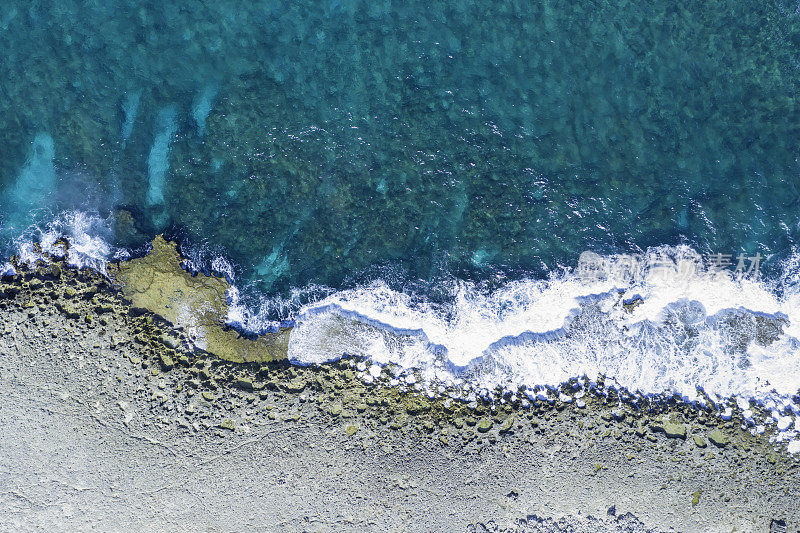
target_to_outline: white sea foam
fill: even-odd
[[[0,277],[7,276],[12,276],[16,274],[16,270],[13,265],[9,262],[4,262],[6,263],[0,264]]]
[[[800,453],[800,440],[791,440],[787,445],[787,449],[789,453],[793,454]]]
[[[800,388],[800,298],[793,284],[784,282],[795,274],[784,275],[782,287],[751,279],[737,279],[728,272],[710,273],[704,270],[699,256],[687,247],[663,247],[647,252],[642,279],[608,278],[588,281],[567,270],[546,280],[515,281],[490,294],[465,281],[453,284],[451,304],[438,305],[392,290],[380,282],[364,288],[337,292],[300,310],[290,337],[289,354],[293,361],[304,364],[323,362],[346,354],[363,356],[376,364],[392,363],[418,372],[424,379],[453,383],[462,378],[479,389],[555,386],[572,378],[585,376],[592,380],[604,375],[621,387],[645,394],[677,393],[687,401],[701,401],[698,387],[720,406],[720,415],[729,414],[723,399],[733,397],[746,407],[750,400],[785,411],[797,409],[790,399]],[[689,270],[681,266],[687,261],[693,265]]]
[[[110,222],[106,219],[94,214],[78,211],[68,211],[62,213],[43,227],[34,227],[15,240],[14,251],[21,263],[30,264],[45,260],[46,256],[41,252],[58,257],[65,257],[69,265],[79,268],[92,268],[105,274],[107,263],[113,259],[125,257],[126,252],[109,245],[107,239],[111,234]],[[58,243],[59,239],[68,239],[69,245],[66,250]]]

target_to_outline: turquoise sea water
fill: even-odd
[[[114,209],[126,205],[144,237],[169,228],[194,243],[212,242],[232,258],[248,279],[260,279],[264,290],[281,290],[314,282],[335,287],[378,266],[400,267],[402,278],[431,280],[451,271],[480,280],[501,271],[511,277],[573,263],[584,248],[607,253],[686,242],[702,252],[785,254],[798,240],[798,51],[800,28],[793,3],[736,1],[712,2],[284,2],[4,2],[0,12],[0,183],[6,199],[3,220],[7,235],[20,233],[33,207]]]
[[[659,313],[637,318],[664,329],[670,306],[698,300],[702,317],[687,325],[716,336],[711,348],[691,336],[651,335],[648,350],[733,361],[730,372],[753,367],[728,352],[758,337],[753,311],[773,317],[790,317],[795,308],[784,293],[794,282],[795,249],[800,241],[800,71],[800,13],[794,2],[698,1],[377,1],[279,2],[7,1],[0,6],[0,235],[5,256],[54,220],[63,230],[81,212],[79,248],[109,258],[114,249],[138,253],[160,231],[180,239],[198,267],[227,271],[236,282],[244,305],[233,320],[251,326],[307,316],[303,306],[332,293],[322,312],[344,313],[380,329],[419,333],[438,356],[423,357],[398,349],[411,365],[443,357],[460,369],[538,333],[570,330],[577,298],[609,287],[551,294],[555,316],[518,314],[544,304],[542,282],[575,265],[584,249],[606,256],[660,250],[664,254],[728,254],[763,255],[763,274],[772,284],[753,297],[739,285],[656,290]],[[719,313],[732,309],[752,325],[749,340],[732,342]],[[526,347],[526,361],[561,369],[544,382],[587,370],[536,356],[538,349]],[[598,310],[593,340],[606,325],[622,332],[619,321]],[[585,334],[566,350],[609,353],[609,346],[592,348]],[[461,331],[490,331],[458,348],[451,338]],[[787,332],[784,362],[790,366],[799,359]],[[683,382],[700,385],[709,376],[684,372]],[[643,386],[680,388],[667,379]],[[511,361],[498,355],[489,374]],[[375,345],[348,348],[375,356]],[[653,286],[626,289],[642,295]],[[619,339],[617,354],[631,352]],[[642,372],[642,358],[630,363]]]

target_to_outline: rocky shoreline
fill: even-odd
[[[18,274],[0,281],[0,421],[0,475],[6,482],[0,501],[7,512],[0,520],[3,529],[44,527],[51,530],[128,529],[147,525],[153,530],[379,530],[663,531],[768,531],[785,526],[789,532],[800,528],[800,462],[769,439],[769,430],[757,436],[741,429],[741,413],[735,410],[730,420],[671,398],[654,401],[573,380],[544,400],[530,402],[507,392],[467,403],[410,386],[391,385],[394,370],[387,365],[369,384],[359,377],[356,357],[311,367],[294,366],[275,354],[282,341],[270,340],[266,348],[209,318],[200,328],[180,314],[156,309],[152,298],[141,299],[158,275],[143,275],[151,282],[131,291],[130,264],[109,268],[111,279],[92,271],[71,269],[58,257],[32,268],[17,265]],[[186,288],[217,282],[167,270],[161,288],[174,286],[168,275],[184,276]],[[243,342],[252,357],[230,357]],[[41,482],[60,475],[61,483]]]

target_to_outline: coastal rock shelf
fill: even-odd
[[[230,285],[224,278],[201,274],[192,275],[180,266],[182,260],[175,244],[157,235],[152,244],[152,249],[146,256],[110,266],[108,270],[112,279],[119,284],[123,293],[131,302],[133,307],[143,309],[158,315],[187,333],[193,345],[222,359],[235,362],[263,362],[287,359],[288,329],[262,335],[254,339],[243,336],[235,330],[225,326],[228,308],[226,297]]]

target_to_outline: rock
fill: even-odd
[[[160,363],[163,370],[167,371],[171,370],[174,366],[174,362],[172,358],[166,353],[161,353],[159,356]]]
[[[729,442],[728,438],[721,430],[717,429],[708,435],[708,439],[717,447],[722,447],[726,446]]]
[[[205,390],[202,394],[203,399],[209,402],[212,402],[216,400],[216,398],[214,394],[210,392],[206,391]]]
[[[335,417],[341,415],[342,411],[342,405],[337,403],[330,406],[329,411],[330,414]]]
[[[264,334],[252,339],[224,325],[229,310],[226,295],[230,285],[224,278],[201,274],[193,275],[182,268],[181,263],[182,259],[175,243],[168,242],[159,236],[154,239],[151,252],[147,256],[108,266],[109,276],[119,283],[125,296],[131,300],[134,308],[145,309],[162,317],[177,327],[197,331],[196,346],[201,349],[231,362],[263,362],[287,359],[289,330],[284,328],[277,332]]]
[[[769,533],[787,533],[788,529],[787,530],[787,525],[785,521],[781,519],[772,519],[770,522],[770,526]]]
[[[298,393],[302,392],[305,388],[306,384],[303,380],[297,379],[291,381],[284,385],[285,390],[291,393]]]
[[[221,422],[218,426],[219,427],[226,430],[233,431],[235,428],[235,423],[229,418],[227,418]]]
[[[515,417],[511,416],[512,417],[509,417],[500,425],[499,430],[500,433],[505,433],[510,432],[513,428],[514,424],[516,420]]]
[[[492,428],[493,424],[492,420],[488,418],[482,418],[477,425],[477,430],[482,433],[486,433]]]
[[[650,429],[655,432],[663,432],[668,438],[685,438],[687,433],[685,425],[681,422],[675,421],[665,416],[661,419],[651,421],[649,425]]]
[[[706,441],[701,437],[698,435],[693,435],[693,439],[695,444],[698,448],[705,448],[707,445]]]
[[[406,407],[406,412],[411,415],[415,415],[429,410],[429,405],[426,403],[418,399],[410,400]]]
[[[107,305],[99,304],[101,305],[96,305],[94,308],[95,312],[100,315],[109,313],[113,311],[113,307],[109,306],[111,305]]]
[[[406,424],[406,420],[405,416],[401,415],[399,416],[394,418],[390,424],[390,428],[396,430],[401,429]]]
[[[252,379],[248,377],[240,377],[235,380],[234,385],[236,387],[243,390],[250,391],[254,390],[254,387]]]
[[[77,319],[80,315],[78,311],[71,305],[66,303],[60,302],[56,302],[56,306],[58,310],[68,318],[71,319]]]
[[[359,428],[357,425],[353,424],[348,424],[345,428],[345,432],[347,436],[347,437],[351,437],[357,432]]]
[[[368,407],[366,403],[358,403],[360,404],[356,405],[356,410],[360,413],[362,413],[366,411]]]
[[[62,274],[62,270],[60,266],[56,263],[52,263],[46,268],[46,273],[55,278],[60,279]]]
[[[681,423],[676,423],[669,421],[664,421],[663,426],[663,430],[667,437],[672,438],[683,438],[685,439],[687,432],[685,425]]]
[[[178,341],[172,337],[168,335],[161,335],[160,340],[164,345],[173,350],[178,349],[180,345]]]

